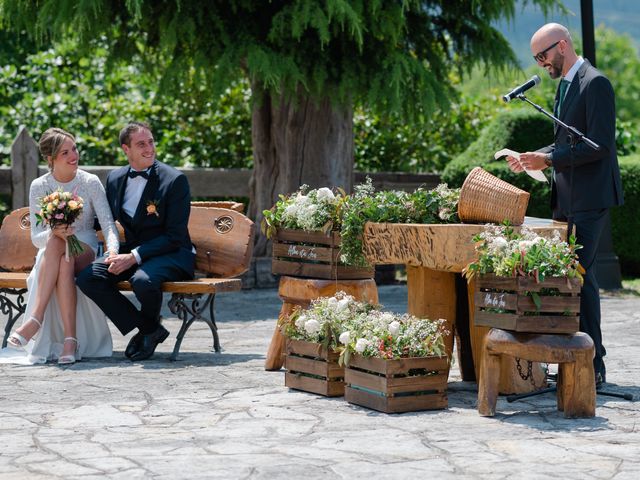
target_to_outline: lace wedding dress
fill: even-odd
[[[30,190],[30,214],[32,243],[38,248],[35,264],[27,280],[28,298],[23,320],[28,320],[33,309],[38,285],[37,277],[47,240],[50,234],[50,227],[36,225],[35,213],[39,211],[38,199],[60,188],[64,191],[75,192],[84,199],[83,211],[74,224],[75,234],[80,241],[90,246],[97,254],[98,240],[94,226],[94,218],[97,217],[102,228],[106,243],[106,250],[118,252],[119,246],[118,235],[106,197],[104,188],[97,176],[78,169],[75,179],[66,183],[58,182],[50,172],[33,181]],[[16,363],[27,364],[44,363],[58,358],[62,351],[65,336],[55,288],[42,320],[42,326],[23,351],[6,348],[0,351],[0,363]],[[76,358],[89,357],[106,357],[112,355],[112,341],[105,314],[77,288],[77,336],[79,348]]]

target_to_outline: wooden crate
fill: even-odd
[[[395,360],[386,360],[378,358],[366,358],[359,355],[353,355],[345,372],[345,399],[350,403],[387,413],[395,413],[448,408],[448,401],[446,392],[449,367],[449,360],[445,357],[404,358]]]
[[[579,331],[580,296],[581,286],[579,279],[562,277],[548,278],[539,283],[530,277],[498,277],[494,275],[485,275],[478,277],[474,296],[475,306],[475,325],[498,328],[517,332],[571,334]],[[533,299],[527,292],[537,292],[542,302],[538,310]],[[554,289],[554,294],[548,292],[547,289]]]
[[[286,345],[285,367],[287,371],[285,375],[285,386],[295,389],[331,397],[344,396],[344,368],[338,365],[338,353],[332,350],[329,351],[320,344],[316,343],[294,340],[287,338]]]
[[[300,230],[278,229],[274,237],[273,250],[272,273],[290,276],[324,279],[363,279],[374,278],[374,267],[364,268],[340,265],[339,262],[341,239],[339,232],[331,232],[327,234],[320,232],[305,232]]]

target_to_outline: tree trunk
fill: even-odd
[[[311,188],[326,187],[340,187],[350,193],[353,180],[353,111],[351,106],[335,106],[327,97],[317,102],[301,94],[295,102],[280,96],[274,96],[264,93],[261,102],[253,107],[252,118],[252,136],[254,167],[249,186],[250,196],[249,216],[259,225],[263,218],[262,211],[271,208],[278,199],[278,195],[292,193],[305,183]],[[254,253],[256,257],[270,255],[270,245],[261,233],[257,237]],[[254,95],[258,92],[254,86]]]

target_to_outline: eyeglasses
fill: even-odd
[[[538,62],[542,62],[546,60],[547,56],[547,52],[555,47],[559,44],[561,40],[554,43],[545,49],[538,53],[532,58]]]

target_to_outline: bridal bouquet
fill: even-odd
[[[36,213],[37,225],[48,225],[52,228],[58,225],[71,226],[82,212],[83,206],[83,199],[75,193],[65,192],[60,189],[57,190],[39,199],[39,203],[40,211]],[[69,255],[76,256],[82,253],[84,249],[75,235],[72,235],[66,238],[67,246],[67,252],[66,257],[68,261]]]

